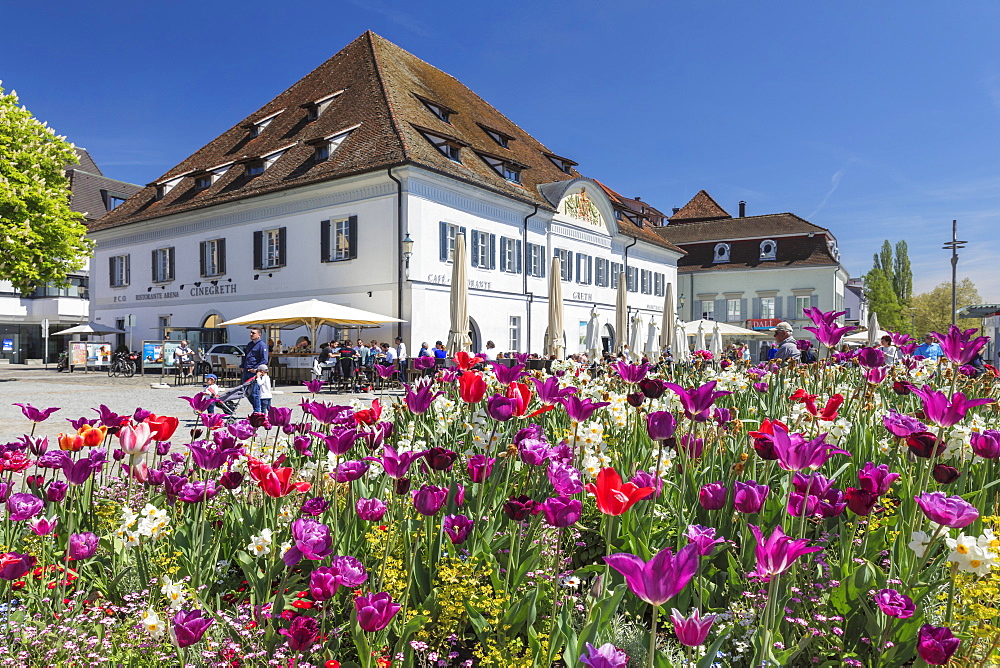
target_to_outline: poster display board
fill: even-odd
[[[111,364],[112,348],[110,342],[87,342],[86,345],[87,354],[86,363],[88,367],[105,367]]]
[[[163,341],[142,341],[142,363],[143,369],[160,369],[163,365]]]
[[[181,341],[166,340],[162,342],[162,352],[163,368],[168,369],[176,368],[177,364],[176,363],[175,352],[180,347]]]
[[[72,366],[78,366],[85,367],[87,363],[87,342],[70,342],[69,359],[69,364]]]

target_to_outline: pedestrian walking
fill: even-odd
[[[242,362],[242,376],[241,381],[245,383],[256,378],[258,366],[269,362],[269,356],[266,344],[261,339],[261,330],[255,328],[250,330],[250,342],[244,346],[244,356]],[[247,394],[254,412],[261,412],[259,385],[255,382],[250,384]]]

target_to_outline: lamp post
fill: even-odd
[[[682,311],[684,305],[686,301],[686,296],[682,293],[678,299],[678,310],[677,317],[680,318]]]
[[[958,258],[957,250],[965,247],[968,241],[961,241],[957,239],[957,220],[953,220],[953,236],[951,241],[945,243],[942,248],[947,250],[949,248],[952,252],[951,260],[952,272],[952,295],[951,318],[951,325],[956,326],[957,296],[957,289],[956,278]]]
[[[407,279],[409,277],[410,259],[412,257],[414,242],[408,232],[407,232],[401,243],[403,257],[405,265],[405,275]]]

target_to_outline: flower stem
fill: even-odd
[[[647,668],[653,668],[655,664],[656,654],[656,631],[658,612],[658,606],[654,605],[651,605],[652,612],[651,621],[650,636],[647,661]]]

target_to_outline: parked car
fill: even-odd
[[[239,367],[242,363],[242,359],[244,355],[243,349],[238,345],[228,344],[216,344],[211,347],[203,354],[198,369],[201,374],[210,373],[218,371],[227,365]]]

